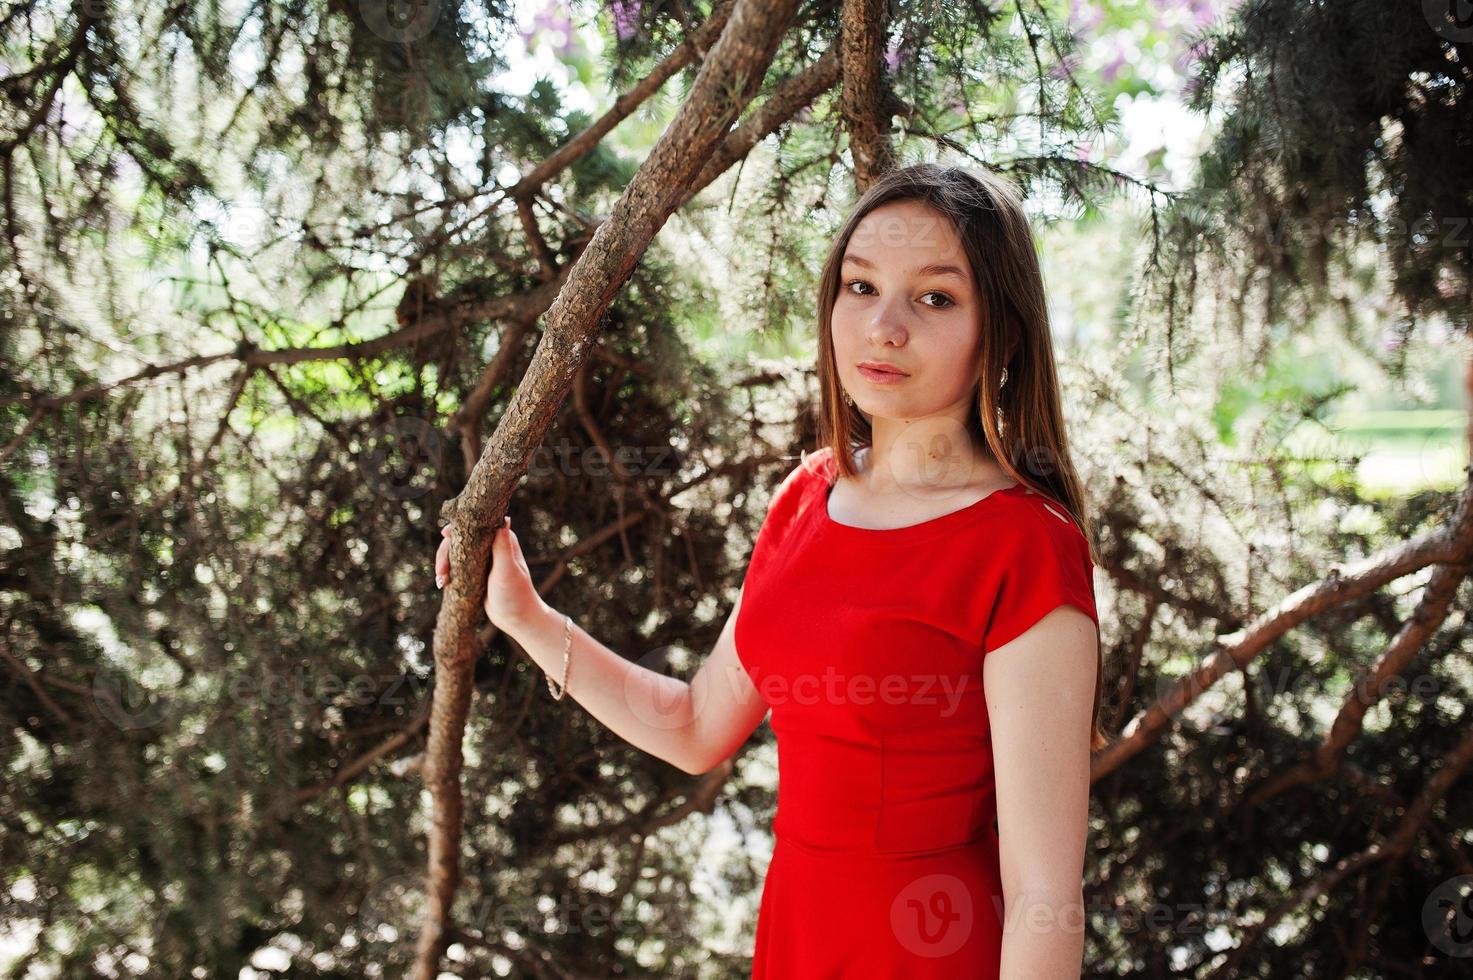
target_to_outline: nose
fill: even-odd
[[[877,345],[903,346],[908,338],[908,331],[904,324],[904,298],[887,299],[879,304],[868,331],[870,343]]]

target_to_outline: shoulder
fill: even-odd
[[[784,536],[786,528],[815,503],[822,503],[825,498],[824,488],[828,485],[834,471],[833,453],[830,448],[824,447],[812,452],[803,452],[788,470],[770,496],[762,535],[774,541]]]
[[[1085,534],[1060,504],[1037,493],[1018,491],[1011,505],[1010,520],[999,522],[1002,540],[994,553],[999,558],[994,589],[991,595],[991,609],[983,637],[984,650],[995,650],[1019,636],[1052,609],[1064,603],[1077,607],[1098,625],[1093,563]]]
[[[825,445],[812,452],[803,452],[800,457],[800,463],[795,469],[793,475],[800,475],[800,478],[821,481],[826,480],[832,476],[836,470],[835,454],[831,446]]]
[[[824,462],[819,453],[802,453],[795,462],[788,456],[789,464],[782,477],[775,486],[768,484],[771,488],[767,498],[765,523],[769,525],[784,520],[807,494],[809,488],[819,483],[824,469]]]
[[[814,488],[826,485],[834,473],[835,466],[832,448],[825,446],[813,452],[802,452],[798,460],[786,473],[773,493],[770,509],[775,508],[784,501],[793,502]]]
[[[815,504],[822,506],[825,498],[822,490],[832,455],[827,449],[821,449],[812,453],[803,453],[789,468],[769,496],[765,514],[755,540],[748,575],[748,582],[761,577],[760,573],[772,564],[777,554],[789,539],[790,531]]]
[[[1063,505],[1025,486],[1015,487],[1011,495],[1011,513],[1014,519],[1006,523],[1012,541],[1031,550],[1049,552],[1059,555],[1080,556],[1090,563],[1088,542],[1081,528]]]

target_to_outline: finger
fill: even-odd
[[[448,538],[443,540],[436,554],[435,569],[437,584],[442,589],[450,580],[450,542]]]
[[[449,578],[449,543],[453,528],[451,524],[447,524],[440,529],[443,539],[437,550],[435,560],[435,576],[436,586],[443,589]]]

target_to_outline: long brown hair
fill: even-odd
[[[1044,286],[1031,226],[1018,193],[1009,181],[985,169],[926,162],[890,171],[873,183],[859,199],[838,232],[823,267],[818,292],[820,413],[819,442],[832,448],[836,465],[842,475],[857,476],[853,451],[872,442],[871,424],[855,406],[843,402],[831,331],[832,309],[840,289],[842,260],[853,232],[867,213],[889,202],[914,200],[925,204],[949,220],[964,247],[981,307],[980,378],[965,429],[1016,480],[1068,511],[1083,532],[1092,562],[1099,563],[1093,528],[1086,511],[1083,487],[1071,460],[1064,421]],[[1104,665],[1099,657],[1091,725],[1091,749],[1100,749],[1110,742],[1099,727]]]

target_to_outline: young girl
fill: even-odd
[[[757,919],[753,980],[864,978],[1078,978],[1083,950],[1083,874],[1091,749],[1105,743],[1097,724],[1102,681],[1088,526],[1065,435],[1042,280],[1028,219],[1011,185],[986,171],[922,164],[891,172],[864,193],[840,231],[824,267],[819,296],[820,450],[805,456],[774,493],[735,604],[713,652],[689,683],[638,666],[606,648],[540,599],[510,526],[495,539],[485,610],[564,692],[627,741],[696,775],[710,770],[737,751],[770,710],[778,747],[779,788],[772,854]],[[448,575],[448,537],[436,558],[437,581]]]

